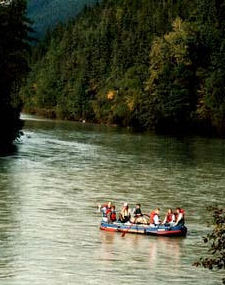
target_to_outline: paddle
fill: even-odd
[[[131,223],[131,224],[127,229],[127,230],[122,232],[121,237],[124,237],[131,227],[132,227],[133,223]]]

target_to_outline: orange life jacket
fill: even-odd
[[[150,214],[150,221],[149,219],[150,224],[154,224],[154,219],[155,215],[156,215],[158,214],[154,212],[156,211],[152,211]]]

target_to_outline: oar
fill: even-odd
[[[133,224],[134,224],[136,223],[131,223],[131,224],[127,229],[127,230],[122,232],[121,237],[124,237],[128,231],[129,231]]]
[[[127,230],[122,232],[121,237],[124,237],[131,227],[133,225],[130,225],[127,229]]]

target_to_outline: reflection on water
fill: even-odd
[[[25,133],[22,144],[18,144],[17,151],[0,158],[0,274],[1,284],[50,284],[98,284],[108,280],[111,284],[156,284],[164,285],[171,281],[175,284],[206,284],[211,285],[220,284],[221,275],[192,267],[192,263],[204,250],[200,239],[207,231],[205,220],[209,217],[204,208],[212,203],[223,203],[225,195],[224,189],[225,179],[225,146],[223,140],[192,137],[180,139],[161,136],[133,134],[125,130],[77,123],[53,121],[26,116]],[[124,200],[133,205],[138,201],[146,213],[156,206],[162,207],[162,216],[168,207],[183,206],[186,210],[189,233],[187,238],[161,238],[127,234],[124,238],[118,233],[108,233],[99,231],[99,216],[96,212],[96,203],[113,200],[119,208]]]
[[[158,238],[150,237],[146,238],[139,235],[129,235],[129,238],[127,238],[126,245],[129,249],[130,252],[136,253],[135,261],[139,262],[144,261],[153,270],[157,271],[163,269],[165,265],[162,262],[163,259],[167,264],[168,260],[170,264],[175,266],[176,268],[179,267],[181,260],[181,248],[183,245],[183,238],[176,238],[156,237]],[[119,238],[122,234],[114,233],[103,232],[100,236],[101,240],[101,258],[105,265],[106,266],[110,266],[114,261],[118,261],[115,257],[115,248],[117,247],[117,243],[122,242],[123,244],[123,240]],[[159,258],[160,256],[164,259]]]

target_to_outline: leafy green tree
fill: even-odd
[[[209,125],[215,129],[218,134],[225,134],[225,43],[224,39],[225,35],[225,25],[224,21],[225,13],[225,0],[219,0],[210,1],[206,0],[198,0],[198,16],[197,20],[199,29],[200,36],[199,40],[202,47],[201,60],[200,65],[202,69],[201,75],[199,79],[201,86],[199,90],[199,96],[198,113],[200,120],[207,121]]]
[[[178,17],[173,24],[173,31],[165,35],[161,38],[157,38],[153,43],[150,56],[150,77],[147,83],[146,91],[147,91],[146,99],[143,103],[144,115],[144,119],[147,125],[156,129],[157,130],[168,130],[170,131],[185,128],[187,128],[191,120],[192,113],[195,109],[196,103],[195,78],[195,67],[192,61],[192,55],[190,53],[190,47],[195,41],[195,27],[189,23],[183,21]]]
[[[225,268],[225,209],[216,207],[213,207],[209,210],[214,213],[212,214],[213,222],[213,228],[211,232],[206,236],[208,237],[204,237],[204,242],[208,245],[209,249],[209,256],[200,258],[200,260],[195,262],[194,265],[198,267],[198,266],[202,266],[211,270],[215,269],[216,270],[220,270],[224,272]],[[223,280],[223,284],[225,284],[225,277]]]

